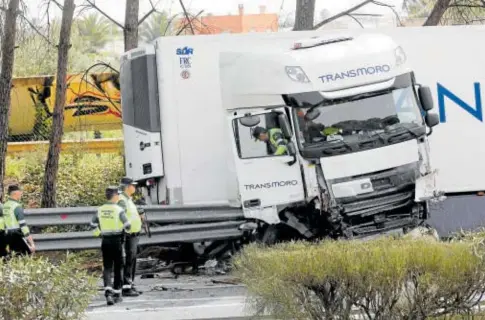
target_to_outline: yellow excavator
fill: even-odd
[[[68,75],[67,82],[66,102],[64,107],[65,123],[65,132],[82,131],[120,130],[122,125],[121,116],[120,89],[119,76],[118,72],[90,73],[86,72],[81,74]],[[36,76],[38,77],[14,78],[11,91],[11,106],[9,118],[9,125],[10,141],[24,141],[47,140],[49,133],[49,124],[52,117],[55,102],[56,80],[55,76]]]

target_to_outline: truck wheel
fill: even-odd
[[[279,239],[280,231],[277,225],[269,225],[265,230],[261,238],[260,242],[266,245],[273,245],[278,242]]]

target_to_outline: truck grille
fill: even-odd
[[[374,190],[373,192],[351,197],[341,198],[337,198],[337,203],[342,209],[342,214],[347,223],[351,225],[365,223],[366,221],[370,223],[376,219],[386,219],[385,216],[406,215],[411,215],[414,198],[415,181],[418,175],[418,163],[392,169],[354,177],[334,181],[334,183],[338,183],[351,180],[367,178],[371,180]]]

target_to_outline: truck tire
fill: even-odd
[[[276,225],[269,225],[265,230],[261,238],[260,242],[266,245],[273,245],[277,243],[279,239],[280,231],[279,227]]]

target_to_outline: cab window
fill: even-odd
[[[252,116],[253,120],[259,119],[259,123],[257,125],[249,126],[242,123],[241,118],[233,120],[233,128],[239,157],[243,159],[252,158],[257,158],[273,156],[283,156],[288,154],[287,147],[288,140],[284,138],[284,136],[278,121],[278,113],[273,112]]]

